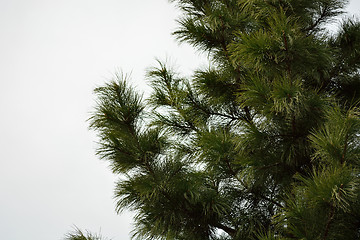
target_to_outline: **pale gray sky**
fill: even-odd
[[[171,58],[182,72],[189,73],[200,64],[205,64],[203,58],[197,54],[188,45],[178,45],[170,34],[176,27],[175,19],[177,15],[173,5],[163,0],[0,0],[0,150],[0,238],[6,240],[47,240],[51,239],[60,240],[73,224],[94,231],[101,230],[104,235],[116,240],[128,240],[132,221],[129,212],[118,216],[114,212],[113,190],[115,178],[108,168],[106,163],[99,160],[94,154],[96,136],[87,130],[88,125],[86,121],[94,103],[93,88],[103,83],[110,78],[117,69],[132,73],[133,84],[146,91],[144,76],[145,69],[155,63],[154,58]],[[349,9],[352,13],[360,13],[360,0],[352,0]]]

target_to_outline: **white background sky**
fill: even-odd
[[[127,213],[117,216],[114,211],[113,189],[115,178],[111,173],[106,162],[99,161],[94,154],[96,145],[94,133],[88,131],[86,121],[94,105],[93,89],[112,77],[116,69],[121,69],[126,73],[132,72],[133,84],[144,91],[148,91],[144,78],[145,69],[155,63],[155,57],[162,59],[168,57],[179,66],[179,70],[188,74],[201,63],[205,64],[203,59],[187,45],[178,45],[170,34],[176,27],[175,19],[178,14],[173,6],[164,0],[0,0],[0,238],[6,240],[60,240],[73,224],[97,232],[101,229],[102,234],[114,240],[128,240],[131,227],[131,214]],[[353,14],[360,14],[360,0],[351,0],[348,10]]]

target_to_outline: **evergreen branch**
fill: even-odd
[[[214,223],[214,226],[225,231],[229,236],[234,237],[235,237],[235,236],[237,232],[235,229],[228,227],[220,223],[216,223],[215,225]]]
[[[342,165],[344,162],[347,150],[348,144],[348,140],[349,134],[347,133],[345,137],[344,149],[343,150],[342,156],[340,162]]]
[[[291,123],[292,129],[292,135],[295,136],[296,136],[296,122],[295,113],[292,117]]]
[[[330,212],[328,218],[325,229],[323,237],[323,240],[326,240],[327,239],[330,228],[330,226],[333,220],[335,212],[335,208],[333,204],[331,204]]]
[[[222,18],[222,16],[219,16],[221,23],[221,39],[220,44],[228,62],[231,66],[231,58],[229,53],[228,46],[229,43],[227,43],[225,37],[225,33],[226,27]],[[246,114],[246,118],[242,118],[242,120],[244,120],[250,124],[252,123],[252,119],[248,106],[245,106],[244,109]],[[239,68],[237,67],[233,69],[236,71],[234,72],[240,73]],[[232,118],[232,120],[238,120],[233,118]],[[241,82],[239,80],[239,78],[237,82]]]
[[[231,121],[242,120],[250,124],[252,124],[252,118],[249,111],[248,107],[245,106],[244,110],[246,115],[241,117],[236,117],[236,116],[218,112],[213,111],[208,109],[204,107],[200,104],[195,101],[191,96],[190,98],[189,98],[194,105],[195,106],[206,114],[211,115],[218,116],[230,119]]]
[[[267,200],[267,201],[272,203],[280,208],[283,208],[283,206],[279,203],[272,199],[262,194],[258,195],[265,200]]]
[[[220,43],[223,50],[228,61],[230,62],[230,57],[227,46],[228,44],[226,42],[225,37],[225,33],[226,27],[222,18],[222,16],[219,16],[219,17],[221,24],[221,39]]]
[[[282,34],[285,48],[284,50],[286,53],[286,65],[289,79],[291,76],[291,68],[289,56],[289,52],[288,41],[284,30],[282,30]]]
[[[206,114],[210,115],[214,115],[223,117],[228,118],[232,120],[239,120],[239,118],[237,118],[234,116],[218,112],[213,111],[208,109],[204,107],[196,101],[195,100],[192,96],[189,96],[190,101],[194,104],[194,106],[198,108],[198,109],[202,111]]]
[[[333,203],[331,203],[330,211],[328,219],[326,225],[324,233],[323,240],[326,240],[327,239],[330,228],[330,226],[334,218],[335,212],[335,207]],[[343,184],[341,184],[338,191],[338,195],[341,196],[342,194]]]
[[[253,117],[252,117],[248,106],[245,106],[244,109],[246,115],[247,121],[248,123],[252,124],[253,123],[252,119],[253,121]]]
[[[233,176],[237,180],[242,184],[244,188],[248,190],[250,192],[255,193],[253,194],[258,194],[252,191],[248,184],[238,177],[236,172],[235,172],[231,166],[231,165],[228,159],[227,158],[226,163],[230,172]],[[272,199],[262,194],[259,194],[259,196],[263,199],[267,201],[272,203],[280,208],[283,208],[283,206],[279,203]]]
[[[279,162],[269,165],[256,168],[256,169],[260,170],[264,170],[267,169],[281,165],[281,162]]]
[[[102,237],[101,234],[94,234],[86,230],[87,231],[83,231],[81,230],[76,226],[74,226],[74,230],[73,231],[66,234],[64,240],[107,240],[107,238]]]
[[[323,10],[317,20],[311,25],[305,29],[303,30],[306,32],[311,32],[309,33],[307,34],[310,35],[312,30],[314,30],[319,24],[325,20],[328,15],[328,10],[329,10],[327,6],[323,8]]]

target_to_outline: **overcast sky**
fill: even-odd
[[[154,58],[166,59],[170,58],[182,72],[188,74],[200,64],[205,65],[204,58],[197,54],[187,45],[178,45],[170,34],[176,27],[175,19],[178,14],[173,6],[165,0],[0,0],[0,189],[0,238],[6,240],[60,240],[74,225],[97,232],[101,229],[103,235],[116,240],[128,240],[131,227],[131,214],[127,213],[117,216],[114,211],[113,188],[116,177],[112,175],[106,162],[99,161],[94,154],[96,146],[94,133],[90,132],[86,121],[94,105],[93,89],[112,77],[113,73],[121,69],[126,73],[131,72],[133,84],[143,91],[149,91],[144,80],[145,69],[155,63]],[[360,0],[352,0],[348,9],[353,14],[360,13]]]

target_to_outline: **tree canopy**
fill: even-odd
[[[90,128],[98,133],[99,141],[98,155],[109,162],[113,173],[121,176],[115,187],[116,212],[129,209],[136,213],[133,239],[219,240],[254,239],[262,240],[289,239],[349,240],[360,238],[360,188],[359,184],[360,144],[360,22],[353,18],[344,19],[336,32],[327,31],[326,26],[343,13],[347,1],[339,0],[173,0],[184,14],[178,20],[179,27],[173,34],[179,41],[188,43],[209,55],[209,67],[197,69],[191,77],[184,77],[161,61],[147,72],[147,78],[154,91],[147,100],[131,86],[127,78],[118,74],[113,80],[94,90],[98,101],[90,119]]]

